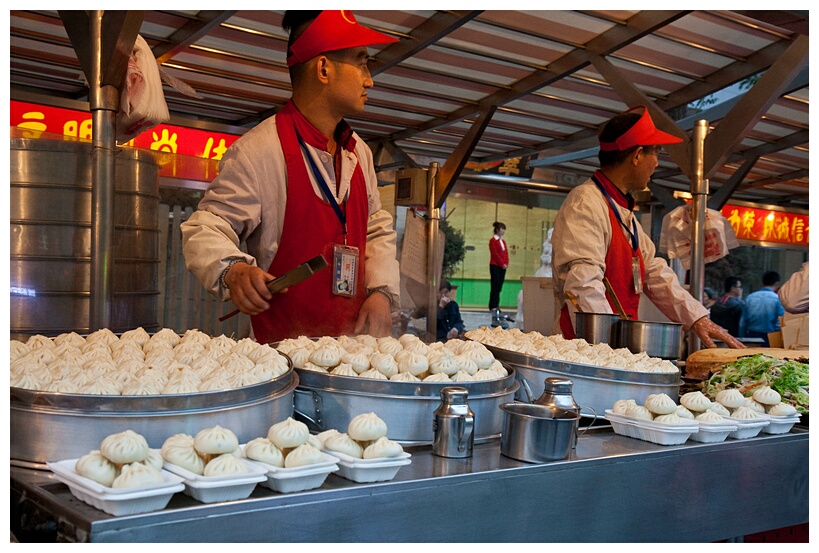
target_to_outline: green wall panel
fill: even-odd
[[[461,308],[476,309],[483,309],[488,311],[488,302],[490,290],[490,281],[487,279],[454,279],[450,282],[455,286],[458,286],[456,300]],[[500,301],[500,306],[502,310],[514,313],[517,309],[517,298],[522,286],[521,280],[513,280],[511,281],[507,279],[504,283],[501,294]]]

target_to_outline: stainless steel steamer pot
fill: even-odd
[[[683,340],[682,324],[667,322],[654,322],[634,320],[617,320],[611,326],[611,347],[615,349],[625,347],[633,353],[645,352],[651,357],[657,357],[670,360],[677,360],[682,356]]]
[[[267,382],[226,391],[156,396],[103,396],[42,392],[11,387],[10,408],[10,456],[13,463],[38,465],[46,462],[75,458],[97,449],[106,436],[130,429],[144,436],[152,448],[159,448],[167,437],[177,433],[196,434],[199,430],[218,425],[233,431],[241,443],[266,435],[271,425],[293,415],[293,396],[300,379],[291,366],[287,373]]]
[[[346,432],[352,418],[362,413],[375,412],[387,425],[389,438],[405,445],[431,444],[433,439],[433,415],[441,400],[441,389],[450,386],[462,386],[468,390],[467,402],[474,413],[474,434],[476,443],[482,443],[499,437],[503,427],[503,417],[500,405],[512,401],[519,385],[515,378],[515,371],[504,363],[510,374],[501,379],[488,381],[448,383],[428,382],[400,382],[341,376],[296,368],[299,375],[299,383],[294,400],[296,417],[308,424],[311,430],[318,432],[330,429]]]
[[[672,373],[653,373],[632,371],[539,358],[486,345],[496,358],[512,368],[517,379],[526,383],[531,390],[533,399],[543,395],[545,379],[549,377],[561,377],[571,379],[573,384],[572,393],[584,416],[593,416],[588,408],[592,407],[599,417],[603,417],[606,409],[610,409],[615,401],[622,399],[633,399],[641,405],[650,394],[664,393],[677,402],[679,397],[679,388],[682,383],[679,369]],[[517,400],[528,401],[527,397],[519,392]]]

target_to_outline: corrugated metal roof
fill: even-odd
[[[771,103],[749,124],[737,127],[742,135],[710,178],[712,191],[733,183],[738,170],[742,176],[731,198],[781,206],[808,207],[809,87],[806,52],[803,61],[789,61],[808,32],[808,11],[644,11],[622,10],[570,11],[482,11],[355,11],[358,21],[402,39],[373,55],[374,86],[365,112],[348,121],[377,152],[379,144],[390,144],[422,164],[449,158],[475,119],[492,106],[498,107],[469,160],[477,162],[532,155],[541,165],[536,176],[563,173],[585,178],[596,168],[596,135],[601,124],[630,105],[621,94],[643,95],[690,133],[690,121],[697,116],[690,104],[767,70],[784,71],[789,82],[750,90],[743,101],[758,106],[766,96]],[[285,58],[286,34],[280,27],[283,11],[146,11],[140,31],[168,73],[192,86],[202,98],[192,98],[166,86],[167,105],[176,119],[249,128],[274,113],[291,95]],[[10,73],[12,98],[33,92],[57,98],[87,101],[87,90],[77,58],[57,11],[14,11],[10,11]],[[670,191],[689,189],[688,178],[664,155],[653,183]],[[732,112],[705,104],[703,115],[715,129]],[[783,67],[797,67],[791,75]]]

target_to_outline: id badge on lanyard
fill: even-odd
[[[333,258],[334,274],[332,284],[332,291],[334,295],[353,297],[357,294],[356,286],[360,257],[359,248],[346,244],[347,228],[346,215],[338,204],[312,158],[307,151],[307,148],[299,135],[299,141],[314,177],[323,193],[333,209],[341,224],[344,238],[344,244],[333,244]]]
[[[635,254],[632,255],[632,268],[634,288],[634,292],[637,294],[642,294],[642,274],[640,264],[640,257],[641,253],[639,249]]]
[[[335,244],[333,257],[334,263],[333,294],[342,296],[353,297],[356,295],[356,285],[359,266],[359,248],[352,246],[339,244]]]

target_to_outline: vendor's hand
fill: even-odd
[[[457,328],[453,327],[447,334],[447,339],[453,339],[458,337],[459,333]]]
[[[273,296],[267,287],[267,283],[276,277],[257,267],[241,262],[232,265],[225,276],[225,282],[228,286],[231,300],[241,312],[251,315],[256,315],[270,308],[268,301]]]
[[[390,306],[390,302],[386,295],[380,292],[373,292],[367,298],[360,309],[354,330],[355,334],[362,334],[366,331],[369,334],[375,337],[382,337],[391,335],[392,327],[392,320]]]
[[[447,296],[443,296],[439,301],[439,307],[443,309],[451,300],[452,299]]]
[[[727,344],[730,348],[737,349],[744,349],[747,347],[730,335],[728,331],[722,327],[714,323],[706,316],[699,319],[693,324],[691,328],[697,335],[700,339],[703,345],[708,348],[713,348],[717,347],[712,338],[718,338]]]

